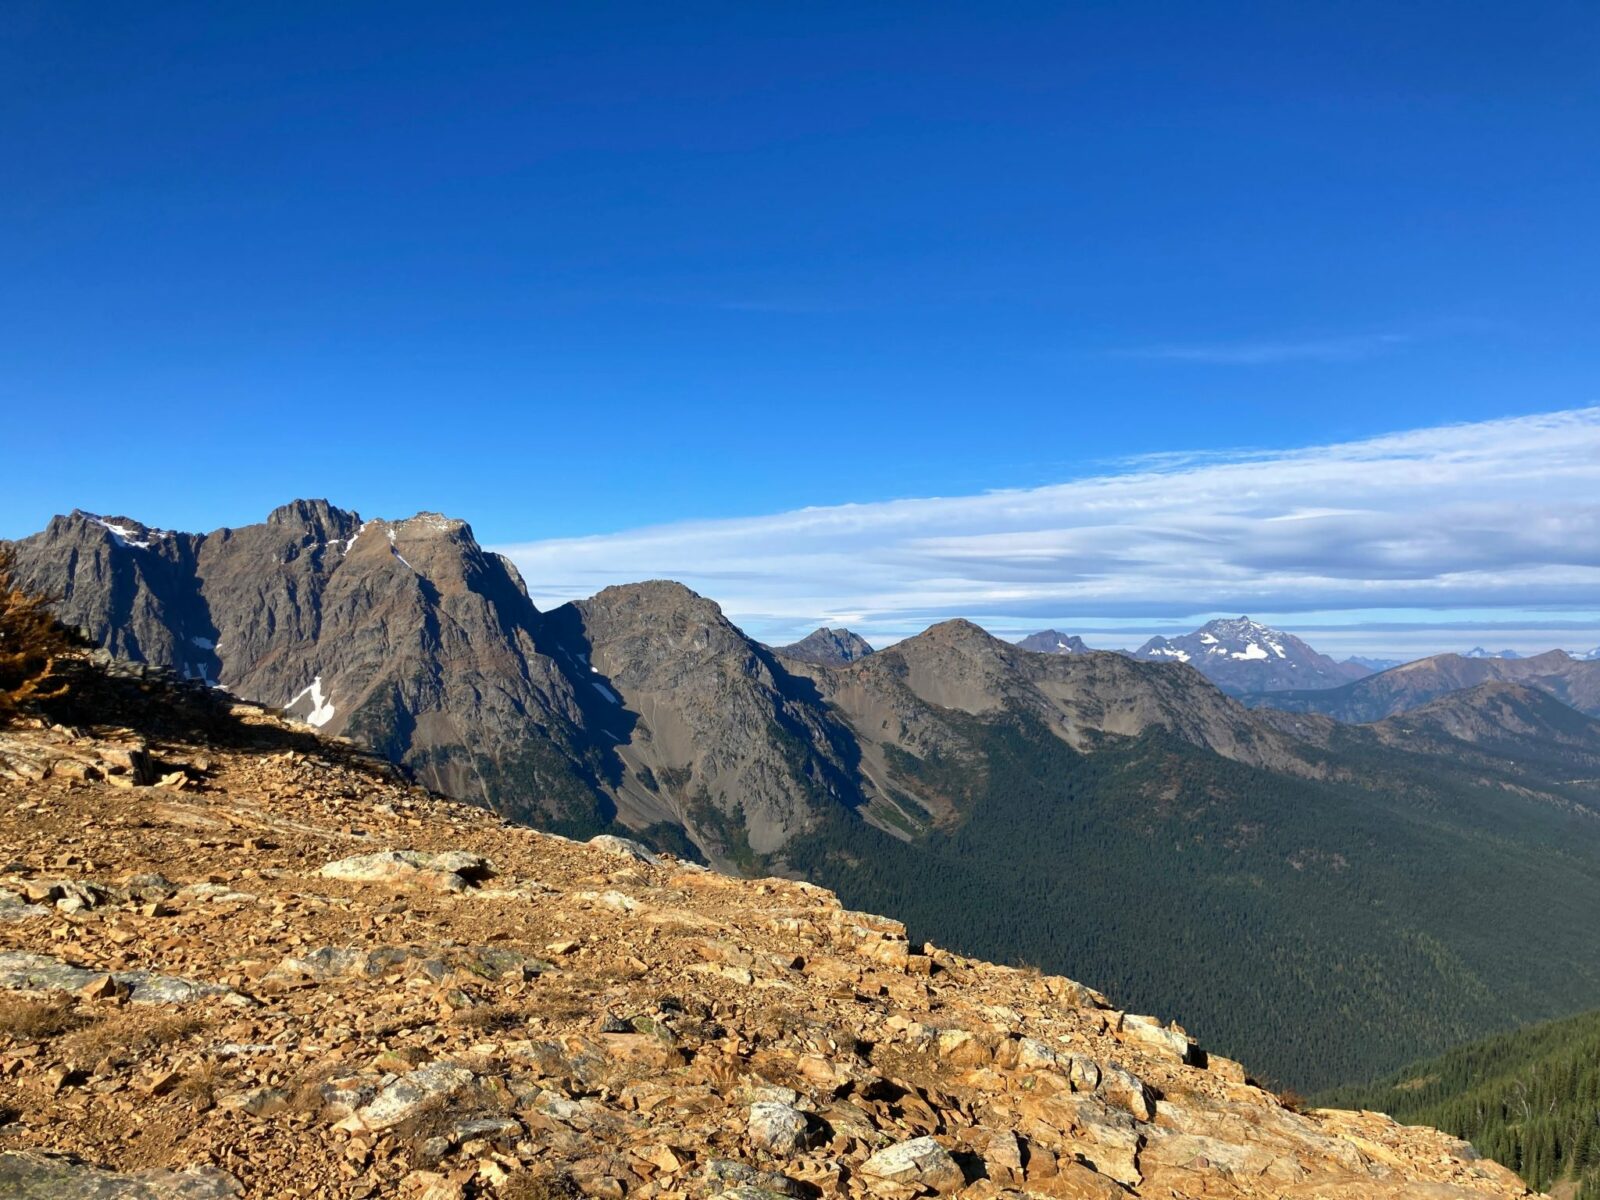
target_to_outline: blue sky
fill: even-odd
[[[544,5],[97,5],[24,0],[7,5],[0,58],[0,400],[21,453],[0,474],[0,536],[22,535],[74,505],[189,529],[250,522],[290,496],[323,495],[372,515],[439,509],[470,518],[484,542],[519,545],[666,525],[1102,479],[1137,457],[1336,446],[1397,432],[1579,409],[1598,402],[1600,9],[1589,3]],[[1546,620],[1547,596],[1517,607],[1502,592],[1490,609],[1514,625]],[[1482,599],[1464,593],[1404,620],[1446,622]]]

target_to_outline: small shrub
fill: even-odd
[[[549,1170],[527,1169],[516,1173],[501,1186],[499,1194],[505,1200],[578,1200],[582,1193],[571,1177],[563,1172]]]
[[[0,1032],[18,1042],[30,1042],[58,1036],[83,1024],[85,1019],[76,1012],[71,1002],[64,997],[34,998],[23,996],[0,996]]]
[[[15,549],[0,544],[0,724],[4,724],[26,706],[65,695],[66,684],[57,674],[57,663],[71,647],[71,639],[49,611],[50,598],[23,589],[17,582]]]
[[[527,1023],[527,1014],[522,1008],[514,1005],[497,1004],[473,1007],[456,1013],[453,1019],[456,1024],[483,1032],[498,1032],[521,1027]]]
[[[1291,1112],[1300,1113],[1305,1111],[1309,1105],[1308,1099],[1290,1087],[1276,1093],[1276,1097],[1281,1106]]]
[[[109,1057],[132,1061],[154,1050],[183,1040],[206,1028],[206,1022],[196,1017],[184,1015],[162,1015],[152,1019],[143,1013],[123,1012],[97,1019],[73,1033],[63,1041],[63,1051],[71,1061],[93,1063]]]

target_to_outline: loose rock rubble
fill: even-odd
[[[405,784],[385,765],[246,705],[206,731],[20,727],[0,732],[0,1195],[67,1197],[369,1197],[711,1200],[1111,1199],[1117,1197],[1451,1200],[1528,1195],[1516,1178],[1451,1137],[1368,1113],[1294,1112],[1174,1026],[1123,1011],[1085,985],[909,944],[898,921],[843,909],[832,894],[797,881],[731,879],[612,836],[581,844],[521,828]]]

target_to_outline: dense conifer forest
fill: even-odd
[[[1577,1185],[1571,1200],[1600,1200],[1600,1010],[1465,1044],[1433,1059],[1412,1064],[1373,1084],[1333,1089],[1318,1097],[1320,1104],[1384,1111],[1402,1122],[1435,1126],[1470,1140],[1482,1153],[1516,1170],[1530,1185],[1541,1191],[1566,1180]]]
[[[1369,786],[1293,778],[1240,765],[1155,731],[1081,755],[1027,720],[972,721],[967,733],[978,752],[970,763],[902,758],[895,766],[919,792],[947,795],[960,816],[907,842],[843,816],[790,848],[785,866],[838,892],[853,906],[897,914],[920,936],[968,953],[1064,973],[1107,991],[1119,1006],[1180,1020],[1212,1050],[1242,1059],[1268,1083],[1307,1091],[1377,1074],[1473,1037],[1591,1005],[1600,994],[1600,822],[1578,807],[1513,808],[1504,789],[1436,778]]]

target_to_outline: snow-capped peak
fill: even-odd
[[[1175,661],[1189,663],[1227,690],[1243,693],[1277,690],[1293,690],[1336,686],[1371,672],[1358,664],[1339,664],[1319,653],[1294,636],[1245,617],[1212,619],[1192,633],[1174,637],[1153,637],[1132,655],[1148,661]]]
[[[1242,616],[1236,619],[1219,619],[1209,622],[1198,631],[1196,635],[1208,654],[1227,655],[1234,659],[1243,661],[1273,658],[1284,659],[1288,657],[1283,645],[1285,634]]]
[[[83,517],[91,523],[105,529],[117,544],[126,548],[139,549],[149,549],[154,539],[163,536],[165,531],[148,528],[124,518],[106,518],[83,512]]]

